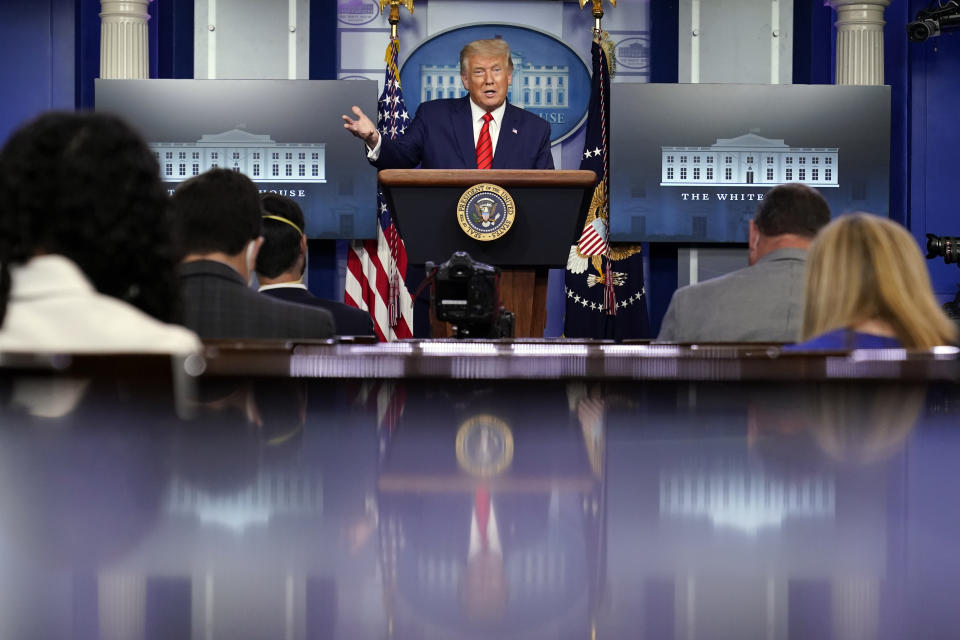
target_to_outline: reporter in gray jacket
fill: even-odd
[[[749,266],[722,276],[678,289],[674,294],[663,321],[657,340],[673,342],[792,342],[797,339],[802,319],[803,290],[807,251],[814,236],[830,219],[829,205],[818,191],[803,184],[791,183],[775,187],[766,194],[749,226]]]

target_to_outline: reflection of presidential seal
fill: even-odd
[[[456,438],[456,456],[460,467],[472,475],[486,477],[497,475],[510,466],[513,456],[513,439],[511,430],[505,422],[489,414],[482,414],[471,417],[459,427]]]
[[[460,198],[457,209],[458,221],[462,230],[469,236],[477,240],[486,241],[496,240],[508,232],[515,220],[515,204],[509,193],[500,187],[489,183],[481,183],[468,188]]]

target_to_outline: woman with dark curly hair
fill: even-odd
[[[199,349],[197,336],[183,327],[166,324],[177,317],[177,286],[174,255],[167,219],[168,198],[152,152],[138,134],[117,117],[94,113],[47,113],[17,129],[0,152],[0,349],[40,351],[127,351],[183,353]]]

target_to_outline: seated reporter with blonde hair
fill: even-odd
[[[800,344],[787,348],[793,350],[823,350],[867,348],[895,348],[926,349],[939,345],[954,344],[957,339],[957,326],[945,315],[933,294],[925,262],[913,237],[900,225],[890,220],[866,213],[853,213],[837,218],[821,230],[811,246],[806,270],[804,308]]]

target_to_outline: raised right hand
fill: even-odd
[[[356,117],[356,121],[348,115],[341,115],[344,122],[344,128],[349,131],[355,136],[363,140],[370,149],[374,149],[379,141],[379,134],[374,124],[363,112],[358,106],[354,105],[351,110]]]

